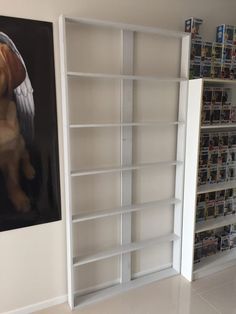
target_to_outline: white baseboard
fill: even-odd
[[[67,301],[67,295],[63,295],[55,298],[43,301],[39,303],[32,304],[25,307],[20,308],[10,311],[1,314],[28,314],[45,309],[49,307],[64,303]]]

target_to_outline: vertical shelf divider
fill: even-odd
[[[67,276],[68,298],[68,302],[72,310],[75,306],[74,295],[74,279],[73,256],[73,245],[72,222],[72,217],[71,194],[71,181],[70,148],[69,109],[68,96],[67,65],[66,32],[65,17],[60,15],[59,24],[60,48],[61,70],[62,99],[63,104],[62,108],[63,126],[63,144],[64,152],[63,156],[64,160],[64,175],[65,193],[66,221],[66,225],[67,257]]]
[[[183,216],[182,209],[183,205],[184,189],[184,165],[179,165],[176,169],[175,192],[175,197],[181,200],[181,203],[175,204],[174,209],[174,233],[179,236],[179,240],[173,243],[173,268],[179,273],[181,269],[181,263],[182,221]],[[190,44],[191,42],[190,37],[183,37],[181,44],[181,57],[180,72],[180,76],[188,79],[189,75],[189,59]],[[187,107],[188,103],[187,99],[188,91],[188,80],[185,82],[179,82],[179,102],[178,121],[187,121]],[[180,125],[179,124],[177,128],[177,141],[176,160],[185,161],[186,139],[186,124]]]
[[[122,61],[121,68],[122,74],[133,74],[133,53],[134,35],[133,31],[123,30],[121,32],[121,63]],[[127,123],[132,122],[133,118],[133,80],[121,80],[121,123]],[[121,129],[121,164],[123,167],[132,164],[132,126],[123,126]],[[132,205],[132,171],[121,172],[121,206]],[[121,214],[121,245],[131,243],[131,213]],[[131,253],[126,253],[121,255],[120,272],[120,281],[123,283],[131,280]]]

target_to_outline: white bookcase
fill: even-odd
[[[232,103],[236,103],[236,81],[215,79],[195,79],[189,81],[188,107],[187,120],[186,154],[185,167],[184,209],[183,216],[183,230],[182,253],[182,262],[181,271],[182,275],[190,281],[195,280],[228,267],[236,264],[236,250],[234,249],[216,253],[216,254],[205,258],[198,263],[194,264],[194,244],[195,234],[201,232],[218,228],[236,223],[236,214],[232,215],[219,217],[200,222],[196,222],[196,210],[197,194],[212,192],[236,187],[236,181],[230,181],[219,183],[202,185],[198,186],[198,172],[199,156],[200,136],[201,132],[230,132],[236,130],[236,123],[212,125],[201,125],[202,100],[204,87],[228,88],[232,89]]]
[[[131,288],[180,273],[181,255],[183,183],[184,179],[185,144],[190,36],[189,34],[161,29],[79,18],[60,16],[61,70],[63,107],[64,160],[67,234],[68,297],[71,308],[80,307]],[[162,221],[152,219],[146,220],[150,211],[160,214]],[[103,279],[113,270],[116,274],[116,279]],[[161,263],[155,262],[155,257],[161,259],[168,252],[168,258]],[[142,236],[143,219],[147,223],[145,228],[146,236]],[[173,131],[172,139],[168,142],[164,137]],[[148,146],[155,151],[154,156],[144,147]],[[111,94],[114,96],[112,102],[105,107]],[[169,217],[169,227],[165,226],[165,216]],[[93,108],[86,97],[95,100]],[[154,229],[156,236],[150,236],[150,229]],[[109,204],[113,197],[116,201],[114,206]],[[165,150],[170,151],[171,158],[165,155]],[[154,173],[156,177],[161,174],[159,181],[153,179]],[[103,181],[108,177],[106,184],[102,191]],[[142,104],[142,108],[137,109],[137,103]],[[144,145],[138,150],[140,140]],[[88,286],[79,287],[84,281]],[[162,115],[163,107],[168,114]],[[145,44],[140,44],[140,40],[146,40]],[[143,264],[148,266],[140,271]],[[98,197],[92,202],[95,193]],[[173,58],[172,48],[176,52]],[[106,96],[100,96],[103,90]],[[169,48],[165,52],[165,44]],[[78,114],[79,105],[82,109]],[[146,140],[143,133],[147,132]],[[162,249],[166,244],[168,248]],[[99,88],[94,88],[97,83]],[[113,108],[118,104],[118,109]],[[83,231],[83,236],[78,235]],[[116,222],[112,220],[115,216]]]

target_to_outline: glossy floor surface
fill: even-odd
[[[236,266],[192,283],[190,283],[180,276],[167,279],[135,289],[104,301],[91,305],[79,310],[74,311],[73,314],[214,314],[218,313],[225,314],[236,314]],[[37,312],[39,314],[66,314],[71,312],[67,304],[61,305]]]

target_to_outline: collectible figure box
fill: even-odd
[[[209,150],[210,142],[210,137],[209,133],[202,133],[200,139],[200,147],[201,151],[207,151]]]
[[[232,98],[232,90],[229,88],[223,88],[222,101],[223,106],[225,104],[230,104],[231,106]]]
[[[229,199],[225,201],[224,215],[231,215],[233,212],[233,201]]]
[[[232,123],[236,123],[236,105],[232,105],[231,108],[231,121]]]
[[[192,61],[194,62],[190,62],[190,79],[198,78],[201,77],[201,62],[199,61]]]
[[[219,79],[222,77],[221,70],[221,63],[213,63],[212,66],[212,71],[211,69],[212,75],[213,80],[214,78]]]
[[[221,201],[225,200],[225,190],[219,190],[221,191],[216,191],[216,201]]]
[[[209,156],[208,157],[208,152],[204,151],[202,152],[200,152],[199,162],[199,166],[200,170],[202,168],[207,168],[208,164],[208,160]]]
[[[213,104],[217,104],[221,105],[222,104],[223,90],[222,88],[213,88],[212,91],[213,91],[212,98],[212,102]]]
[[[216,236],[211,236],[213,237],[205,238],[202,241],[202,256],[206,257],[217,253],[218,242],[217,238],[214,237]]]
[[[228,163],[232,165],[233,163],[235,166],[236,160],[236,149],[231,148],[230,150],[229,148],[228,155]]]
[[[203,22],[203,20],[198,18],[191,17],[185,21],[185,32],[187,32],[191,33],[192,39],[202,39],[202,36],[200,34],[199,29],[201,25]]]
[[[213,88],[209,87],[204,87],[203,94],[203,103],[208,103],[208,104],[212,102],[212,100]]]
[[[224,44],[223,47],[223,49],[222,62],[226,64],[231,64],[232,58],[232,51],[233,47],[232,45]]]
[[[222,63],[221,66],[221,78],[224,79],[230,79],[231,77],[231,65],[229,64]]]
[[[221,235],[219,238],[220,250],[223,251],[230,249],[230,235]]]
[[[209,150],[218,150],[219,148],[219,133],[210,133],[209,136],[210,137],[209,144]]]
[[[201,77],[207,78],[211,78],[212,76],[212,68],[211,64],[204,62],[202,62],[201,65]]]
[[[202,108],[201,121],[203,125],[209,125],[211,122],[211,115],[212,117],[211,108],[211,103],[206,102],[206,103],[203,104]]]
[[[215,63],[221,64],[222,60],[223,49],[223,45],[222,44],[217,42],[213,42],[212,47],[212,62]]]
[[[194,247],[194,263],[197,263],[201,261],[202,255],[202,242],[199,242],[195,244]]]
[[[224,202],[223,200],[220,201],[216,201],[215,206],[215,217],[225,216],[224,215],[224,205],[225,207]]]
[[[223,182],[227,181],[227,167],[225,166],[219,166],[218,169],[218,175],[217,182]]]
[[[218,159],[218,163],[221,167],[223,165],[225,166],[227,164],[228,160],[228,151],[220,151],[219,154]]]
[[[206,210],[206,219],[210,219],[215,217],[215,203],[211,204],[210,202],[208,205],[207,203]]]
[[[236,180],[236,170],[234,165],[229,165],[228,170],[228,180],[232,181]]]
[[[221,111],[222,107],[221,104],[214,103],[212,106],[211,122],[211,124],[219,124],[221,121]]]
[[[210,167],[217,166],[218,164],[218,152],[216,151],[210,151],[209,154],[209,165]]]
[[[222,43],[233,44],[234,36],[234,26],[230,25],[222,24],[217,27],[216,36],[216,41],[220,43]]]
[[[201,59],[204,63],[205,62],[211,63],[212,59],[212,42],[204,42],[202,43],[201,52]]]
[[[236,148],[236,132],[233,132],[229,133],[229,147],[234,148]]]
[[[198,183],[199,185],[203,185],[207,183],[208,181],[208,169],[206,168],[202,168],[204,169],[199,169],[198,174]]]
[[[221,123],[223,124],[227,124],[231,122],[231,104],[223,104],[221,112]]]
[[[216,166],[214,167],[209,168],[208,173],[208,182],[211,184],[217,183],[218,179],[218,170]]]
[[[201,203],[200,202],[197,206],[196,213],[196,222],[199,222],[205,220],[206,211],[205,204]]]
[[[228,132],[222,132],[220,133],[219,134],[219,148],[220,150],[224,150],[228,149],[229,145],[229,136]]]
[[[196,40],[192,40],[191,45],[191,61],[201,61],[202,55],[202,41]]]

